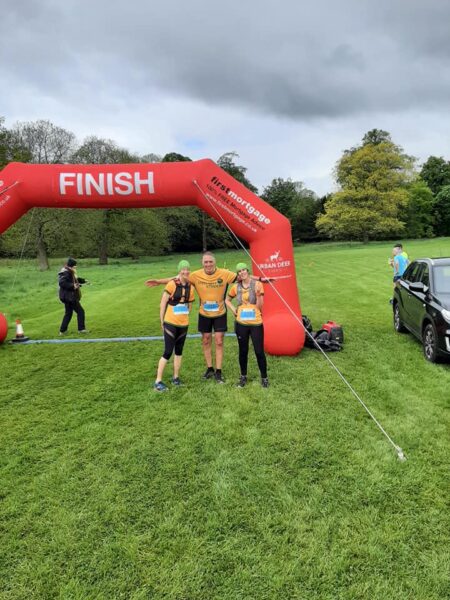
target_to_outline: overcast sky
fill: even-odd
[[[47,119],[74,132],[81,141],[87,135],[106,137],[139,154],[177,152],[194,158],[217,158],[226,151],[237,151],[251,181],[261,189],[276,176],[298,180],[321,195],[333,190],[332,170],[343,150],[357,144],[368,129],[377,128],[388,130],[397,144],[423,161],[431,154],[450,158],[450,0],[245,0],[225,2],[210,0],[133,0],[117,2],[107,0],[16,0],[2,4],[0,24],[0,112],[9,127],[17,121]]]

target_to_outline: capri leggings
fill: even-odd
[[[168,323],[164,323],[164,337],[165,347],[163,355],[163,359],[169,360],[174,350],[175,351],[175,355],[180,356],[182,355],[183,348],[186,338],[188,327],[179,327]]]
[[[235,330],[238,341],[239,349],[239,359],[241,374],[247,376],[247,371],[249,344],[249,339],[251,337],[258,365],[262,377],[267,378],[267,363],[264,351],[264,329],[263,325],[242,325],[241,323],[235,322]]]

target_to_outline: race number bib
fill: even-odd
[[[175,315],[188,315],[189,313],[188,307],[187,304],[178,304],[173,307],[173,311]]]
[[[212,312],[210,313],[218,312],[219,310],[219,306],[217,302],[205,302],[203,305],[203,310],[206,312]]]
[[[256,318],[256,313],[255,309],[242,309],[240,313],[240,320],[247,321],[255,320]]]

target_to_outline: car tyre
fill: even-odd
[[[393,311],[393,315],[394,329],[399,333],[405,333],[407,330],[403,324],[403,323],[400,317],[400,310],[397,301],[394,305]]]
[[[422,338],[423,352],[426,359],[430,362],[435,363],[439,361],[440,355],[439,357],[437,334],[434,326],[432,323],[428,323],[423,330]]]

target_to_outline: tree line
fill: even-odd
[[[294,242],[307,242],[328,239],[356,240],[385,239],[395,236],[422,237],[450,234],[450,164],[441,157],[430,156],[421,169],[417,169],[417,161],[392,141],[388,132],[376,129],[365,134],[360,145],[345,151],[335,167],[336,192],[320,198],[300,182],[277,177],[260,192],[247,177],[247,169],[238,163],[239,156],[234,152],[228,152],[216,159],[219,166],[290,219]],[[233,242],[225,229],[202,211],[192,207],[183,208],[78,210],[74,209],[33,209],[0,238],[0,256],[17,257],[22,251],[26,257],[36,256],[41,270],[48,269],[49,257],[70,254],[80,257],[97,256],[100,264],[107,264],[109,258],[165,254],[169,252],[192,252],[215,248],[233,248]],[[162,156],[151,153],[139,155],[119,146],[112,140],[90,135],[80,143],[73,133],[46,120],[17,123],[9,129],[0,117],[0,169],[12,161],[46,164],[114,164],[189,161],[189,157],[172,152]]]

